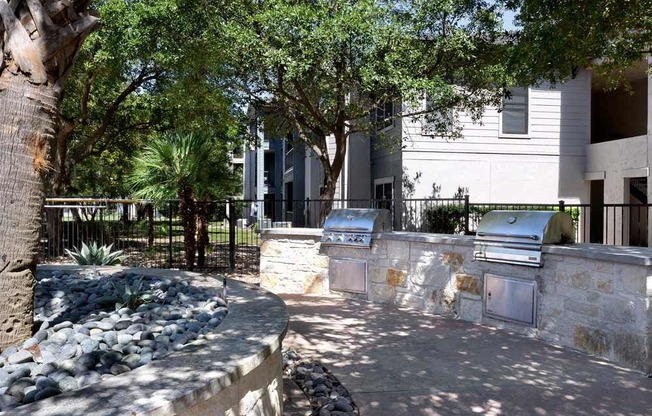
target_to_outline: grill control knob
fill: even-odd
[[[338,236],[336,241],[339,242],[343,242],[343,240],[344,240],[342,236]]]

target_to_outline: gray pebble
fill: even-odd
[[[61,393],[62,391],[58,388],[50,388],[52,387],[41,390],[39,390],[35,397],[36,401],[51,397],[52,397]]]
[[[88,371],[76,376],[77,382],[78,380],[79,387],[83,387],[101,381],[101,376],[98,372],[94,371]]]
[[[62,322],[53,326],[53,330],[56,331],[67,328],[71,328],[73,327],[73,323],[69,321],[66,321]]]
[[[127,372],[131,370],[131,368],[125,364],[117,363],[116,363],[111,366],[111,374],[116,375],[118,375]]]
[[[47,387],[58,387],[58,383],[52,379],[48,377],[42,376],[36,378],[35,386],[38,390],[43,389]]]
[[[100,362],[104,365],[110,366],[117,362],[121,360],[123,356],[121,353],[117,352],[110,352],[103,354],[100,358]]]
[[[31,361],[33,361],[33,357],[31,353],[28,351],[24,350],[20,350],[12,354],[7,357],[7,362],[10,364],[14,364],[25,363]]]
[[[79,386],[78,382],[76,378],[71,376],[67,376],[58,382],[59,388],[63,391],[70,391],[75,390],[79,388]]]

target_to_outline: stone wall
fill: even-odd
[[[322,233],[321,229],[291,228],[287,229],[268,229],[263,231],[261,235],[261,243],[260,274],[262,287],[275,293],[302,293],[323,294],[328,293],[328,257],[320,253],[320,241]]]
[[[367,259],[368,278],[366,294],[346,294],[381,303],[390,303],[508,329],[529,336],[534,336],[555,345],[562,345],[600,356],[633,368],[652,373],[652,342],[648,332],[652,331],[652,310],[649,306],[652,294],[652,250],[646,248],[620,247],[582,244],[544,247],[543,268],[491,263],[473,260],[473,237],[391,232],[376,235],[371,249],[355,249],[329,246],[322,249],[331,258]],[[530,327],[488,317],[484,314],[483,291],[484,277],[486,273],[526,280],[536,280],[538,286],[536,327]],[[284,244],[277,234],[274,241],[278,250]],[[286,275],[285,279],[294,280],[292,276]]]
[[[239,416],[274,416],[282,414],[282,366],[281,343],[286,334],[289,317],[284,302],[278,297],[259,288],[233,280],[228,280],[229,311],[226,317],[213,333],[164,358],[115,377],[87,386],[81,390],[68,392],[0,413],[15,416],[81,415],[94,416],[150,415],[184,415],[193,416],[216,415]],[[190,272],[150,269],[125,269],[133,273],[158,275],[183,280],[198,287],[221,287],[222,279]],[[72,268],[68,266],[47,266],[51,269]]]

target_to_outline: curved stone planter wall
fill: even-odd
[[[584,244],[543,247],[544,267],[538,268],[474,261],[472,255],[474,237],[466,236],[397,232],[376,234],[371,249],[362,249],[328,246],[321,250],[318,242],[322,230],[305,230],[304,234],[311,233],[315,252],[322,256],[366,260],[368,273],[367,293],[357,296],[374,302],[394,304],[505,328],[555,344],[569,347],[606,358],[630,367],[650,373],[652,368],[652,249]],[[536,328],[524,326],[488,317],[484,312],[483,291],[485,273],[534,281],[538,283]],[[261,274],[265,274],[278,258],[282,258],[283,246],[289,247],[295,244],[293,237],[278,229],[262,233],[263,246],[275,248],[273,257],[261,250]],[[285,279],[292,280],[296,277],[290,264],[284,264]],[[282,287],[301,287],[287,282]]]
[[[229,279],[228,287],[229,313],[214,334],[160,360],[126,373],[76,391],[66,393],[11,410],[11,416],[56,416],[79,415],[92,416],[159,415],[282,415],[282,366],[281,343],[287,331],[288,315],[284,302],[270,292]],[[221,288],[222,280],[190,272],[150,269],[124,269],[135,273],[164,276],[187,280],[191,284],[214,290]],[[51,269],[61,269],[61,266],[46,266]]]

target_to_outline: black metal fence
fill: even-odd
[[[83,243],[113,244],[114,249],[124,250],[129,257],[126,263],[133,266],[148,267],[183,268],[185,250],[182,225],[177,201],[169,201],[158,206],[137,200],[68,199],[48,199],[44,208],[41,238],[41,261],[59,261],[66,257],[64,249],[79,247]],[[392,212],[394,230],[403,231],[455,234],[473,234],[484,214],[492,210],[560,210],[570,214],[576,227],[576,241],[618,245],[648,246],[648,221],[652,206],[647,204],[605,204],[598,206],[583,204],[565,204],[563,200],[553,204],[496,204],[470,203],[468,197],[459,199],[333,200],[331,208],[386,208]],[[208,214],[207,241],[202,269],[244,272],[258,272],[260,229],[284,227],[319,227],[322,201],[307,200],[230,200],[205,203],[203,207]]]
[[[40,258],[42,262],[66,260],[65,249],[79,248],[84,243],[112,244],[114,250],[122,250],[129,256],[124,263],[131,266],[169,268],[184,268],[186,264],[183,230],[178,201],[169,201],[159,205],[139,200],[59,199],[47,199],[44,207],[41,234]],[[245,208],[249,209],[250,202],[230,200],[201,203],[199,208],[208,214],[207,231],[208,240],[205,248],[202,263],[199,251],[196,264],[199,269],[214,270],[229,270],[239,272],[257,272],[259,259],[259,234],[255,227],[247,227],[243,215]],[[231,212],[234,220],[230,222]]]

